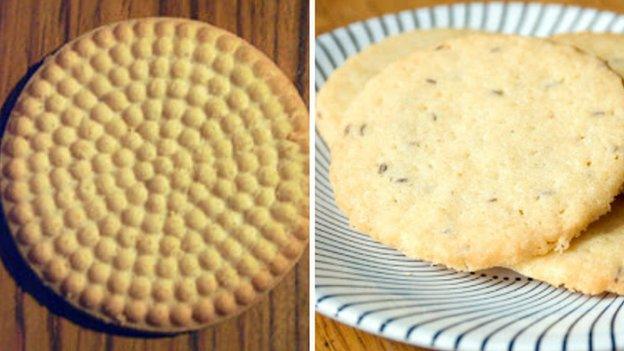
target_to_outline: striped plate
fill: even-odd
[[[624,349],[624,298],[609,294],[593,297],[577,294],[526,278],[506,270],[498,269],[474,273],[459,273],[407,258],[398,252],[373,241],[366,236],[350,229],[344,216],[336,207],[328,177],[329,151],[318,134],[316,140],[316,232],[316,308],[320,313],[362,330],[407,343],[440,349],[481,350],[604,350]],[[320,88],[332,71],[347,58],[371,43],[393,34],[418,28],[444,27],[469,28],[537,36],[547,36],[555,33],[586,30],[624,32],[624,16],[593,9],[570,6],[515,3],[471,3],[410,10],[356,23],[319,36],[316,42],[316,90]]]

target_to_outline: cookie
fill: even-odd
[[[359,53],[351,57],[334,71],[318,93],[317,98],[317,104],[316,125],[326,143],[330,146],[339,138],[341,133],[338,129],[342,116],[355,96],[360,92],[367,81],[378,73],[389,64],[407,55],[415,50],[434,46],[441,41],[470,33],[468,30],[438,29],[413,31],[390,37],[368,47]]]
[[[612,69],[622,76],[624,76],[624,50],[621,49],[624,45],[624,35],[612,33],[601,33],[580,32],[576,33],[566,33],[553,36],[551,39],[557,42],[574,46],[582,50],[597,56],[607,62]]]
[[[350,106],[341,125],[342,139],[334,144],[330,174],[337,202],[355,228],[410,256],[460,270],[473,270],[510,265],[553,250],[561,250],[590,223],[606,212],[624,181],[624,92],[620,78],[599,59],[568,46],[534,38],[477,34],[446,41],[434,48],[418,51],[391,65],[369,81]]]
[[[544,281],[556,286],[561,286],[587,294],[598,294],[606,291],[624,295],[624,224],[624,200],[620,198],[613,203],[611,212],[592,224],[580,237],[573,240],[567,250],[561,253],[552,253],[514,265],[511,268],[527,276]],[[595,33],[583,32],[562,34],[552,37],[554,41],[575,46],[606,61],[612,69],[624,76],[624,36],[611,33]]]
[[[242,39],[205,23],[181,19],[150,18],[121,22],[97,28],[62,47],[39,68],[20,95],[3,136],[0,155],[2,205],[20,253],[44,284],[81,310],[108,322],[140,330],[170,332],[195,329],[237,314],[261,298],[292,267],[307,243],[307,111],[293,86],[270,60]]]
[[[588,229],[579,237],[573,240],[567,250],[561,253],[552,253],[514,265],[511,268],[524,275],[546,282],[555,286],[560,286],[587,294],[598,294],[604,292],[611,292],[624,295],[624,198],[618,198],[612,205],[612,211],[590,225]]]

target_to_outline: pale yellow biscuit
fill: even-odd
[[[566,288],[588,294],[598,294],[606,291],[624,295],[624,201],[621,197],[612,204],[611,212],[590,225],[586,232],[572,241],[569,248],[561,253],[552,253],[514,265],[511,268],[527,276],[544,281],[555,286],[562,286]]]
[[[472,270],[511,264],[555,249],[561,250],[590,223],[609,210],[609,206],[624,180],[624,94],[621,79],[600,60],[567,46],[533,38],[497,35],[470,35],[445,42],[434,48],[419,51],[391,65],[369,81],[350,106],[340,129],[347,135],[334,145],[330,174],[338,203],[356,228],[410,256],[461,270]]]
[[[441,41],[466,34],[472,32],[467,30],[441,29],[411,31],[387,38],[369,46],[359,53],[351,57],[332,73],[317,95],[317,104],[316,125],[327,144],[330,146],[340,137],[342,132],[338,129],[341,119],[351,102],[363,88],[367,81],[378,73],[389,64],[407,55],[415,50],[434,46]]]
[[[606,61],[611,68],[619,74],[624,76],[624,35],[612,33],[603,33],[579,32],[577,33],[566,33],[553,36],[551,39],[557,42],[575,46],[582,50],[597,56]]]
[[[578,238],[572,241],[569,248],[563,253],[552,253],[514,265],[511,268],[530,277],[544,281],[556,286],[563,286],[569,289],[589,294],[597,294],[607,291],[619,294],[624,294],[624,202],[621,198],[614,202],[611,212],[589,226],[587,231]],[[606,61],[617,73],[624,76],[624,36],[619,34],[582,32],[561,34],[553,37],[555,41],[575,46]]]
[[[8,122],[1,146],[1,186],[3,207],[20,252],[44,283],[77,307],[101,319],[132,328],[159,331],[179,331],[199,328],[236,314],[259,299],[290,269],[307,243],[307,111],[293,86],[271,61],[242,39],[205,23],[180,19],[153,18],[127,21],[101,27],[74,40],[45,61],[22,92]]]

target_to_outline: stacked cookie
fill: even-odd
[[[624,293],[624,256],[618,248],[624,245],[624,214],[618,201],[613,203],[624,182],[624,88],[618,70],[622,65],[616,48],[622,37],[605,34],[574,34],[559,36],[551,40],[463,31],[435,30],[403,34],[374,45],[346,62],[330,78],[318,95],[318,127],[333,153],[330,174],[337,202],[355,228],[412,257],[460,270],[476,270],[499,266],[511,268],[529,276],[589,294],[605,291]]]

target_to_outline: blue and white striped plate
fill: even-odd
[[[336,207],[328,178],[329,152],[321,137],[316,135],[316,231],[316,308],[322,314],[371,333],[420,346],[451,350],[607,350],[624,349],[624,298],[609,294],[592,297],[574,293],[523,277],[507,270],[497,269],[474,273],[459,273],[407,258],[398,252],[373,241],[367,236],[350,229],[346,218]],[[448,5],[405,11],[355,23],[317,37],[315,64],[317,90],[321,87],[332,71],[346,59],[371,43],[400,32],[420,28],[443,27],[479,29],[526,35],[547,36],[557,33],[588,30],[624,32],[624,15],[573,6],[498,2]]]

